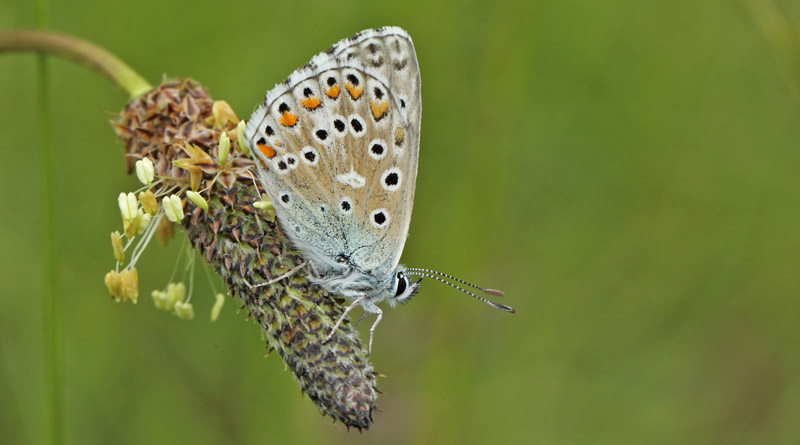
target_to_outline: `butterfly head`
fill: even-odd
[[[405,271],[405,267],[398,265],[395,269],[391,279],[390,297],[389,301],[392,306],[399,304],[405,304],[418,292],[422,277],[415,281],[412,281]]]

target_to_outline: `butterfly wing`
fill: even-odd
[[[413,44],[407,33],[400,28],[388,27],[362,32],[339,42],[290,75],[288,79],[268,92],[264,101],[252,115],[245,132],[248,145],[253,148],[259,178],[275,207],[282,228],[294,244],[324,273],[341,269],[344,262],[382,280],[391,273],[399,261],[409,228],[417,169],[420,122],[420,76]]]

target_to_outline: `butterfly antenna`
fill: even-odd
[[[422,272],[433,275],[438,275],[449,279],[465,285],[479,290],[487,294],[498,296],[503,296],[504,292],[500,290],[493,289],[481,287],[447,274],[433,270],[421,268],[407,268],[406,271],[418,272]]]
[[[469,291],[457,285],[447,281],[441,277],[420,269],[406,269],[405,274],[411,276],[419,276],[431,278],[448,285],[487,304],[493,307],[508,312],[513,313],[517,312],[513,308],[488,300]],[[483,290],[482,288],[468,284],[469,283],[463,282],[476,288]]]

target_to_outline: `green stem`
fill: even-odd
[[[64,427],[63,422],[63,354],[60,301],[57,294],[57,269],[55,252],[57,240],[54,217],[54,196],[52,150],[50,124],[50,103],[48,85],[48,66],[46,56],[41,55],[37,61],[39,88],[39,132],[41,140],[43,193],[44,197],[43,219],[44,223],[44,262],[45,269],[44,292],[45,338],[46,344],[50,424],[50,444],[63,444]]]
[[[0,52],[9,51],[34,51],[63,58],[74,62],[106,76],[129,94],[132,99],[152,89],[151,85],[130,67],[118,58],[102,48],[86,41],[67,35],[46,31],[34,31],[20,30],[0,33]]]
[[[39,99],[39,126],[41,158],[42,166],[43,207],[44,271],[45,276],[43,302],[46,359],[48,388],[50,444],[59,445],[64,443],[64,425],[63,416],[64,396],[63,373],[63,352],[60,303],[57,294],[57,276],[56,251],[57,237],[54,218],[55,199],[54,194],[50,97],[48,85],[49,79],[49,70],[47,58],[44,54],[40,54],[37,59]],[[37,27],[43,29],[47,27],[49,16],[47,0],[38,0],[35,5]]]

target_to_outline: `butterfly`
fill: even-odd
[[[370,351],[374,331],[383,316],[377,303],[386,300],[392,305],[406,302],[415,295],[424,276],[437,279],[502,310],[514,312],[512,308],[489,301],[445,280],[450,279],[493,295],[503,295],[500,291],[479,287],[445,274],[427,269],[407,268],[399,263],[408,233],[414,197],[419,153],[421,106],[420,73],[413,43],[407,32],[396,26],[362,31],[333,45],[330,49],[317,55],[268,92],[247,123],[245,139],[254,156],[258,179],[273,203],[279,224],[293,246],[302,253],[310,280],[331,293],[342,296],[351,301],[326,340],[330,340],[349,311],[359,305],[368,313],[376,314],[377,318],[370,330]]]

